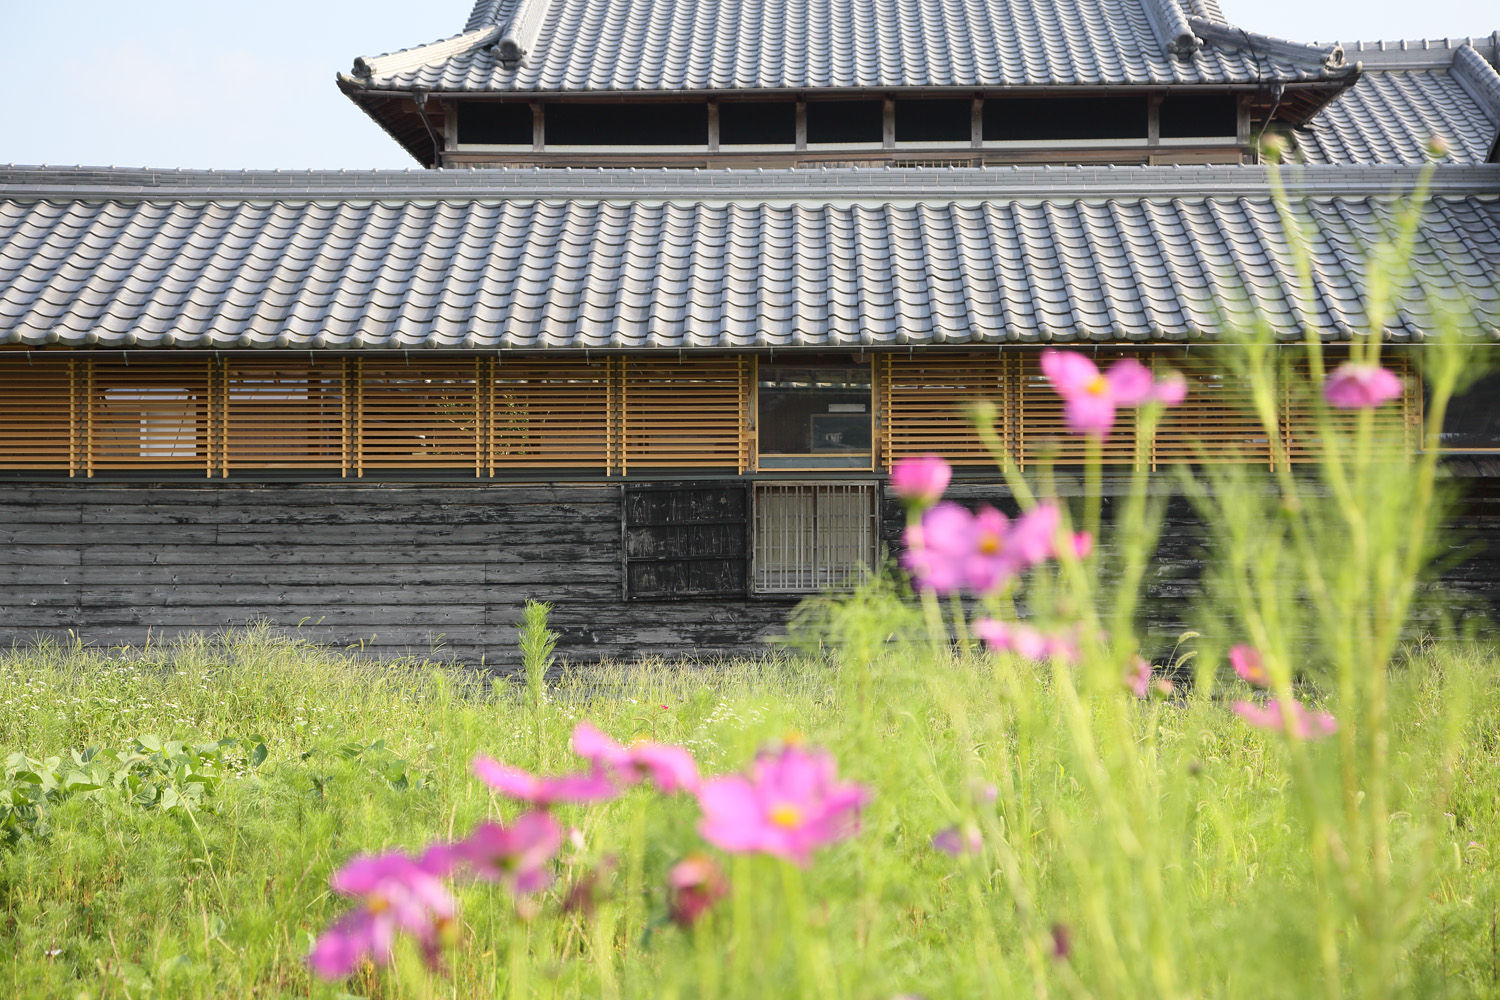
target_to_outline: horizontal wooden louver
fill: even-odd
[[[1175,356],[1164,358],[1152,358],[1153,371],[1159,379],[1171,371],[1179,372],[1187,381],[1187,395],[1181,405],[1165,409],[1157,425],[1151,453],[1153,468],[1179,463],[1215,464],[1232,463],[1250,463],[1270,466],[1273,460],[1271,438],[1255,411],[1251,388],[1247,379],[1204,360]]]
[[[913,455],[936,453],[955,465],[993,465],[995,461],[965,409],[978,402],[994,404],[997,416],[995,430],[1009,449],[1007,359],[991,354],[886,358],[882,368],[883,457],[889,465]]]
[[[1371,456],[1387,461],[1403,460],[1414,454],[1420,435],[1421,386],[1418,374],[1405,357],[1384,357],[1381,364],[1402,378],[1403,396],[1372,410]],[[1286,460],[1293,464],[1317,462],[1323,458],[1324,446],[1318,423],[1316,394],[1322,392],[1322,386],[1311,383],[1309,362],[1302,358],[1291,365],[1292,378],[1286,381],[1282,398],[1282,430]],[[1345,447],[1353,447],[1362,410],[1329,409],[1328,413],[1329,427],[1342,441]],[[1346,358],[1331,352],[1325,359],[1325,370],[1330,373]]]
[[[93,362],[90,369],[87,412],[88,440],[84,460],[87,471],[163,470],[200,472],[205,476],[213,474],[210,438],[210,396],[211,364],[209,359],[164,359]]]
[[[73,381],[81,367],[66,357],[0,357],[0,454],[0,470],[68,471],[74,467],[82,439],[82,420],[78,407],[83,398]]]
[[[492,473],[542,469],[592,469],[604,472],[609,470],[611,428],[609,363],[603,359],[591,364],[582,359],[503,361],[496,367],[489,399],[490,465]]]
[[[483,474],[481,412],[478,390],[480,359],[413,361],[359,359],[356,363],[358,371],[358,394],[356,402],[356,471],[361,474],[370,469],[393,470],[467,469]]]
[[[227,361],[225,436],[223,471],[230,473],[249,470],[326,470],[337,473],[346,465],[344,361],[264,360]]]
[[[1012,395],[1014,401],[1014,452],[1022,468],[1032,467],[1048,456],[1058,465],[1082,465],[1087,457],[1086,437],[1069,432],[1064,415],[1064,402],[1041,370],[1039,354],[1028,352],[1022,356],[1014,372]],[[1105,465],[1133,465],[1135,461],[1135,410],[1122,407],[1117,413],[1113,427],[1103,443],[1102,456]],[[1103,370],[1124,355],[1114,352],[1090,352],[1091,356]]]
[[[627,358],[620,362],[620,441],[621,471],[647,469],[718,469],[745,472],[749,464],[749,424],[745,407],[753,388],[753,358],[710,358],[675,361]]]

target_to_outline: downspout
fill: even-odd
[[[419,89],[413,92],[412,98],[418,114],[427,130],[432,143],[434,156],[433,168],[442,168],[442,144],[425,110],[428,97],[427,91]]]

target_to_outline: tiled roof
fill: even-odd
[[[463,36],[388,56],[360,60],[345,85],[380,90],[571,92],[610,91],[701,91],[752,89],[998,87],[1007,86],[1235,84],[1335,80],[1349,75],[1339,50],[1288,43],[1224,26],[1216,2],[1205,0],[795,0],[478,0]]]
[[[307,349],[697,350],[1185,340],[1231,336],[1238,322],[1261,319],[1290,340],[1308,324],[1326,339],[1343,339],[1361,327],[1362,253],[1392,220],[1390,202],[1371,187],[1415,178],[1410,170],[1309,170],[1287,175],[1295,191],[1323,191],[1300,202],[1312,223],[1313,297],[1300,301],[1291,248],[1261,171],[1250,168],[765,172],[577,172],[592,185],[592,196],[550,197],[561,171],[473,171],[426,186],[420,174],[156,174],[132,171],[11,170],[0,172],[0,343],[110,348]],[[1486,329],[1500,329],[1500,167],[1448,168],[1418,239],[1414,266],[1420,278],[1474,304]],[[1398,341],[1419,337],[1424,315],[1416,310],[1402,314],[1387,333]],[[1209,194],[1235,175],[1245,194]]]
[[[1500,131],[1500,75],[1468,39],[1437,42],[1350,46],[1348,57],[1360,61],[1363,71],[1358,82],[1325,108],[1309,125],[1297,133],[1297,141],[1309,163],[1414,164],[1426,161],[1430,140],[1437,135],[1451,145],[1450,160],[1456,163],[1485,163]]]

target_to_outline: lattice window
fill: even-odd
[[[1273,458],[1270,437],[1256,414],[1248,380],[1206,360],[1173,356],[1152,358],[1152,366],[1159,377],[1171,369],[1181,373],[1187,381],[1187,396],[1181,405],[1165,409],[1157,425],[1151,452],[1153,469],[1175,463],[1252,463],[1270,466]]]
[[[610,366],[604,359],[591,364],[582,359],[504,361],[495,369],[489,400],[490,472],[538,469],[596,469],[604,473],[611,466],[612,410],[610,403]]]
[[[1006,449],[1011,448],[1008,414],[1012,406],[1008,396],[1010,359],[993,354],[981,355],[966,354],[884,359],[882,394],[883,457],[888,465],[909,456],[928,453],[940,454],[952,464],[992,466],[995,462],[965,408],[981,401],[995,405],[997,415],[995,429]]]
[[[672,360],[627,358],[619,361],[620,469],[625,472],[656,468],[746,470],[750,467],[750,437],[748,406],[754,387],[754,359],[741,357]]]
[[[226,473],[247,470],[345,470],[349,459],[346,425],[345,361],[233,359],[227,362],[225,377],[226,406],[224,459],[220,469]]]
[[[478,390],[483,359],[405,361],[357,359],[358,393],[355,400],[356,430],[355,473],[362,474],[368,469],[401,470],[468,469],[479,475],[483,473],[481,408]]]
[[[34,470],[67,472],[74,468],[80,456],[83,428],[80,387],[74,384],[83,377],[79,366],[68,357],[0,356],[0,443],[0,470]]]
[[[754,502],[754,552],[753,589],[759,593],[805,593],[853,586],[860,580],[875,558],[877,524],[874,486],[864,483],[756,484]]]
[[[196,470],[210,476],[213,470],[210,440],[210,362],[206,359],[165,359],[148,361],[93,361],[87,391],[88,442],[84,458],[87,472],[110,470]]]
[[[1012,395],[1015,418],[1012,447],[1021,466],[1026,469],[1050,455],[1057,465],[1079,465],[1085,462],[1087,454],[1086,438],[1070,433],[1065,423],[1063,401],[1041,370],[1039,353],[1028,352],[1021,356],[1013,374]],[[1123,408],[1117,412],[1113,428],[1101,446],[1104,465],[1133,465],[1135,461],[1135,409]],[[1127,354],[1117,351],[1088,351],[1089,356],[1103,369]]]
[[[1385,460],[1402,460],[1414,454],[1419,443],[1421,426],[1421,384],[1416,372],[1405,356],[1384,356],[1381,364],[1402,379],[1404,390],[1401,397],[1373,410],[1372,455]],[[1304,358],[1290,364],[1293,377],[1285,381],[1282,390],[1282,430],[1286,460],[1293,464],[1316,462],[1323,458],[1323,446],[1317,418],[1317,395],[1323,388],[1308,381],[1309,365]],[[1361,411],[1329,409],[1328,414],[1330,429],[1351,447],[1357,431]],[[1326,352],[1324,359],[1325,370],[1330,373],[1347,358],[1340,352]]]

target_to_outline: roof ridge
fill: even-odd
[[[487,27],[465,32],[429,43],[373,57],[356,57],[353,66],[353,75],[366,80],[377,77],[390,76],[424,65],[466,53],[492,43],[498,39],[501,29],[497,24]]]
[[[1206,42],[1237,48],[1246,47],[1260,54],[1280,57],[1294,62],[1313,61],[1325,70],[1355,72],[1358,67],[1346,62],[1344,47],[1338,44],[1326,46],[1292,41],[1258,32],[1250,31],[1225,23],[1221,23],[1194,16],[1187,20],[1195,33]]]
[[[1145,11],[1159,42],[1171,56],[1190,57],[1197,52],[1200,46],[1200,41],[1193,31],[1186,16],[1178,5],[1177,0],[1142,0]]]
[[[517,0],[512,17],[498,44],[498,52],[501,62],[508,67],[513,67],[522,61],[536,40],[536,36],[548,8],[549,0]]]
[[[1495,124],[1500,127],[1500,73],[1471,45],[1463,45],[1455,54],[1452,65],[1452,75],[1459,83],[1480,105]]]

